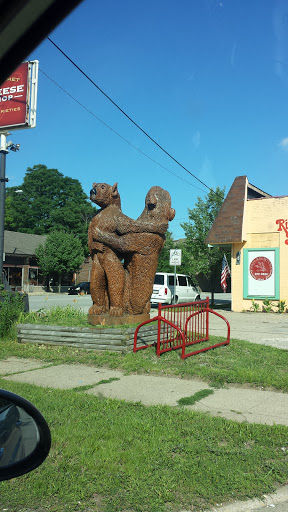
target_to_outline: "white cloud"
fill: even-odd
[[[192,138],[192,142],[195,149],[197,149],[199,147],[200,143],[200,133],[201,132],[197,131],[193,134]]]
[[[283,150],[288,151],[288,137],[286,137],[282,139],[278,145],[283,149]]]

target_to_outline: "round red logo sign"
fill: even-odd
[[[256,280],[260,281],[269,279],[271,277],[273,270],[271,261],[268,258],[264,257],[256,257],[250,264],[250,268],[249,268],[251,276]]]

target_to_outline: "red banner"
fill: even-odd
[[[13,73],[2,85],[0,88],[0,129],[26,125],[28,122],[28,109],[29,107],[28,102],[29,98],[28,83],[28,69],[29,63],[25,62],[20,65]]]

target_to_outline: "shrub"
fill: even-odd
[[[81,310],[77,308],[70,305],[65,306],[67,307],[54,306],[45,310],[42,308],[37,311],[32,311],[26,314],[20,314],[18,320],[20,323],[45,324],[56,325],[79,326],[90,326],[87,319],[87,315]]]
[[[1,338],[8,333],[11,328],[13,324],[19,317],[20,313],[24,311],[24,307],[25,295],[21,295],[18,293],[7,291],[3,289],[0,289],[0,336]]]
[[[285,312],[286,302],[285,300],[279,300],[278,304],[277,302],[278,311],[279,313],[283,313]]]
[[[254,312],[258,312],[260,309],[260,305],[253,300],[255,299],[252,299],[252,304],[250,310]]]
[[[264,299],[266,300],[263,300],[263,312],[268,312],[266,313],[273,312],[273,307],[274,305],[272,301],[268,299]]]

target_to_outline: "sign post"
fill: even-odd
[[[173,302],[175,305],[176,287],[176,267],[177,265],[181,265],[181,261],[182,251],[181,249],[170,249],[170,264],[171,266],[174,265],[174,287]]]
[[[6,153],[8,152],[6,146],[6,135],[1,133],[0,138],[0,152],[1,156],[0,169],[0,283],[2,282],[3,274],[3,267],[4,245],[4,230],[5,208],[5,184],[7,180],[5,175],[6,169]]]

